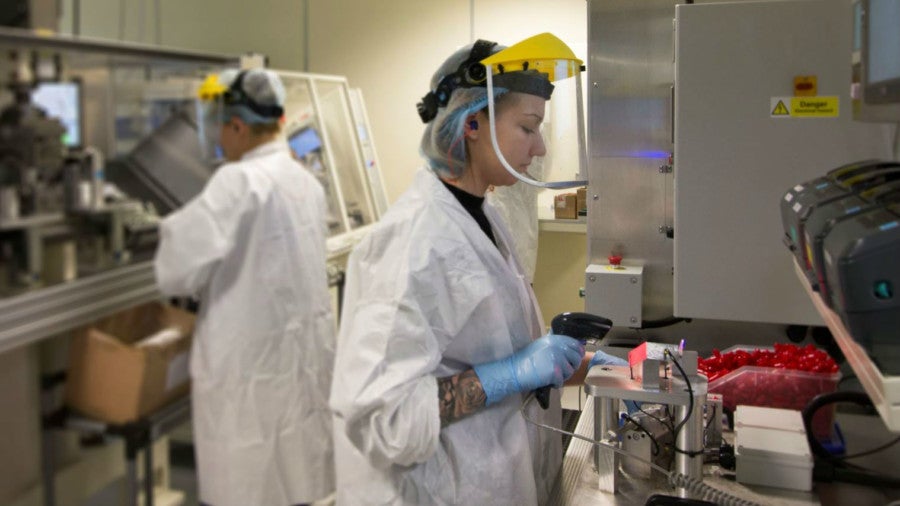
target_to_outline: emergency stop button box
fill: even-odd
[[[625,327],[640,327],[642,323],[642,302],[643,266],[631,266],[600,264],[591,264],[586,268],[585,279],[585,311],[594,314],[605,317],[612,320],[614,326]]]

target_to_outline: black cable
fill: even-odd
[[[640,408],[638,408],[641,412],[669,428],[673,435],[673,442],[676,437],[677,439],[677,434],[672,415],[669,411],[668,405],[665,406],[667,414],[664,420],[656,417]],[[693,457],[701,454],[705,452],[702,450],[691,452],[682,450],[674,443],[666,443],[665,446],[672,448],[674,452],[688,455]],[[708,421],[706,428],[710,427]]]
[[[867,407],[874,407],[871,398],[863,392],[851,391],[838,391],[818,395],[811,400],[801,412],[803,422],[810,448],[817,459],[814,466],[814,478],[818,481],[829,481],[836,480],[849,483],[859,483],[880,486],[900,488],[900,479],[860,466],[845,461],[845,459],[875,453],[896,444],[900,437],[882,446],[844,457],[831,455],[815,437],[812,430],[812,419],[817,411],[823,407],[832,404],[842,402],[850,402]]]
[[[693,457],[704,454],[704,449],[696,451],[689,451],[678,448],[677,443],[678,434],[683,426],[685,425],[692,415],[694,405],[693,396],[693,389],[687,374],[671,352],[668,349],[664,350],[664,354],[670,357],[682,376],[687,386],[689,398],[688,410],[684,418],[675,428],[673,436],[673,442],[672,446],[675,452],[687,455]]]
[[[802,419],[806,433],[807,440],[814,455],[832,461],[837,460],[837,458],[829,452],[823,446],[814,435],[812,424],[812,418],[819,409],[830,404],[842,402],[850,402],[867,407],[874,405],[868,395],[862,392],[852,391],[837,391],[835,392],[821,394],[813,398],[804,408],[801,413]]]
[[[713,413],[712,413],[707,421],[706,425],[704,426],[704,430],[708,430],[713,421],[716,419],[717,415],[717,410],[714,405],[713,408]]]
[[[674,431],[674,426],[668,418],[665,420],[650,413],[644,410],[642,406],[638,406],[638,410],[642,413],[658,422],[659,423],[664,426],[667,426],[670,430]]]
[[[865,468],[861,469],[849,468],[839,462],[835,463],[821,459],[817,459],[813,469],[813,480],[819,482],[830,482],[837,481],[847,483],[852,483],[865,485],[871,487],[881,487],[900,488],[900,479],[885,475]]]
[[[692,415],[693,407],[693,391],[692,386],[685,372],[672,353],[667,348],[664,352],[665,355],[670,357],[682,376],[687,386],[689,398],[689,403],[687,413],[683,419],[679,422],[674,431],[674,435],[676,439],[679,431],[687,422]]]
[[[838,456],[836,458],[840,460],[844,460],[849,459],[856,458],[873,454],[884,450],[900,442],[900,435],[898,437],[880,446],[861,452],[856,453],[854,454]]]
[[[656,456],[659,454],[660,449],[660,445],[656,439],[643,425],[626,413],[622,414],[626,420],[632,423],[649,437],[654,446],[653,455]]]
[[[692,451],[688,451],[680,449],[675,442],[681,429],[687,422],[691,416],[693,411],[693,389],[686,373],[671,353],[665,349],[665,354],[671,357],[688,387],[689,401],[688,410],[684,419],[675,427],[673,417],[669,410],[668,404],[665,407],[667,415],[668,424],[663,420],[647,412],[641,407],[638,408],[641,412],[657,421],[662,425],[669,427],[673,434],[673,443],[665,446],[671,446],[675,452],[687,455],[693,457],[703,454],[705,450]],[[650,436],[654,444],[658,448],[658,442],[642,425],[626,414],[625,417]],[[705,429],[708,429],[710,425],[715,418],[715,414],[706,422]]]

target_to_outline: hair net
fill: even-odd
[[[283,107],[286,93],[283,84],[275,72],[265,69],[251,69],[246,71],[241,86],[241,91],[251,100],[257,104],[264,106],[279,106]],[[255,112],[246,105],[225,105],[223,118],[227,119],[236,116],[246,123],[250,124],[269,123],[277,122],[280,118],[265,117]],[[230,69],[222,72],[219,79],[222,84],[230,87],[238,76],[239,70]]]
[[[441,177],[456,178],[461,176],[466,164],[466,148],[464,140],[464,126],[467,117],[487,107],[487,90],[483,87],[459,87],[452,92],[447,106],[439,109],[435,118],[428,123],[421,141],[420,149],[431,170]],[[434,90],[445,76],[457,70],[461,64],[467,60],[474,44],[469,44],[452,54],[440,67],[431,79],[431,89]],[[494,86],[495,99],[507,92],[507,89]],[[492,53],[506,48],[498,45],[493,48]]]

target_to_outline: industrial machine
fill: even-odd
[[[148,265],[156,244],[156,226],[160,218],[178,208],[199,193],[216,168],[200,155],[194,98],[198,84],[207,73],[240,65],[237,58],[133,47],[127,45],[31,36],[29,32],[6,29],[4,61],[0,62],[4,78],[0,100],[0,296],[8,297],[114,270],[124,265]],[[360,94],[352,95],[345,77],[279,72],[287,89],[286,135],[296,154],[326,187],[330,211],[328,248],[330,259],[344,255],[386,208],[386,198]]]
[[[856,121],[859,114],[884,121],[897,106],[881,94],[877,100],[860,100],[860,90],[893,90],[895,81],[882,75],[881,87],[863,82],[851,89],[852,78],[866,75],[867,54],[853,53],[854,23],[850,0],[758,2],[754,1],[686,4],[663,0],[633,1],[588,1],[588,106],[589,154],[585,312],[608,316],[615,325],[601,344],[632,348],[643,343],[670,346],[683,340],[692,353],[669,350],[653,361],[592,369],[584,383],[588,401],[576,431],[595,443],[571,442],[564,466],[559,504],[641,504],[653,490],[692,498],[713,497],[718,504],[768,503],[773,499],[711,479],[701,471],[705,458],[733,460],[734,454],[719,454],[718,437],[707,424],[717,401],[707,394],[707,378],[696,373],[696,355],[739,344],[770,345],[801,329],[800,340],[841,317],[823,312],[805,277],[805,262],[824,262],[828,281],[839,250],[847,257],[843,270],[854,269],[861,288],[844,285],[838,290],[861,290],[893,312],[895,283],[892,272],[873,279],[870,252],[897,256],[881,239],[894,236],[897,173],[895,126]],[[899,393],[892,352],[873,362],[858,342],[850,346],[836,338],[890,431],[898,431]],[[891,321],[873,318],[872,305],[838,306],[862,326],[889,327]],[[879,349],[898,339],[895,322],[891,330],[877,338]],[[896,35],[898,13],[881,4],[882,16],[894,16],[888,31]],[[899,4],[894,0],[863,0],[858,12],[867,13],[871,3]],[[896,38],[880,44],[894,49],[886,63],[898,63]],[[643,411],[623,410],[625,400],[643,402]],[[797,267],[783,245],[785,241],[804,265]],[[821,244],[821,256],[807,254],[812,244]],[[858,205],[843,221],[832,220]],[[663,480],[634,481],[649,474]],[[816,23],[795,23],[814,16]],[[716,496],[707,485],[725,492]],[[778,201],[786,211],[779,217]]]
[[[788,191],[782,203],[785,232],[789,239],[796,235],[799,241],[790,245],[797,256],[798,268],[808,275],[810,295],[817,304],[857,373],[867,379],[863,383],[889,427],[900,431],[900,401],[896,385],[900,368],[900,308],[895,295],[895,287],[900,281],[896,258],[900,244],[897,228],[900,223],[900,161],[866,160],[854,164],[855,170],[847,171],[847,166],[830,170],[825,178],[799,183],[795,209],[785,209],[785,202],[795,196],[795,190]],[[893,0],[861,0],[854,3],[854,51],[852,57],[855,99],[858,104],[856,116],[859,120],[900,123],[900,64],[896,52],[900,44],[900,34],[896,23],[900,18],[900,3]]]
[[[333,257],[347,252],[369,225],[373,224],[386,209],[386,195],[360,93],[349,88],[346,78],[298,72],[278,71],[286,89],[286,103],[285,134],[295,156],[307,166],[323,186],[328,197],[329,255]]]
[[[15,429],[2,445],[5,454],[22,454],[21,475],[5,480],[4,497],[13,501],[17,494],[45,498],[45,504],[53,504],[53,485],[60,475],[94,466],[79,490],[63,487],[59,494],[79,502],[123,474],[123,466],[98,466],[97,453],[83,450],[74,434],[42,431],[42,417],[57,408],[59,372],[66,369],[69,331],[115,312],[160,298],[150,261],[157,242],[157,219],[167,210],[154,202],[152,193],[119,185],[121,161],[183,105],[192,102],[196,87],[206,73],[241,63],[240,58],[83,38],[38,34],[24,29],[0,28],[0,201],[0,351],[9,373],[1,386],[8,396],[15,396],[17,408],[11,416]],[[158,461],[152,472],[156,476],[167,475],[167,462]],[[128,465],[132,482],[136,483],[137,469]],[[164,489],[167,479],[156,481]]]
[[[0,244],[3,252],[0,264],[5,275],[0,280],[0,292],[4,295],[72,279],[128,262],[133,249],[155,244],[143,236],[153,231],[156,215],[141,202],[106,187],[104,177],[106,166],[102,153],[96,147],[82,144],[83,117],[81,89],[77,81],[36,81],[24,65],[19,65],[6,86],[14,99],[0,113],[0,173],[2,177],[0,184]],[[12,53],[10,59],[27,58],[26,53]]]
[[[606,446],[596,446],[594,450],[594,462],[598,475],[599,490],[615,494],[620,477],[620,462],[626,469],[637,465],[610,450],[616,446],[628,447],[626,441],[635,441],[633,435],[638,429],[649,432],[644,424],[628,417],[633,426],[619,424],[619,401],[639,402],[674,408],[672,413],[654,417],[648,412],[641,412],[645,418],[656,421],[655,435],[650,438],[657,446],[655,453],[642,457],[667,456],[669,463],[674,458],[674,474],[686,480],[701,482],[704,450],[704,418],[702,413],[707,394],[707,379],[697,373],[697,353],[693,351],[686,352],[674,346],[645,343],[630,353],[628,366],[608,366],[592,368],[585,380],[585,392],[593,397],[594,439],[606,442]],[[661,448],[658,441],[668,442]],[[687,494],[686,490],[682,487],[681,492]]]
[[[55,312],[45,292],[43,308],[32,315],[19,305],[17,311],[4,311],[0,349],[6,349],[118,309],[156,297],[149,260],[155,248],[157,219],[177,204],[164,205],[146,185],[128,184],[132,179],[149,180],[147,169],[138,176],[125,169],[125,159],[144,164],[155,152],[169,167],[190,166],[191,152],[181,154],[165,138],[168,126],[191,104],[195,87],[205,73],[227,66],[239,65],[238,58],[58,36],[37,36],[26,30],[3,28],[0,33],[3,57],[0,61],[0,217],[0,304],[11,304],[14,297],[35,295],[52,286],[71,293],[59,303],[70,305],[83,288],[105,294],[114,289],[104,283],[118,284],[118,296],[82,293],[94,303],[67,308],[65,321],[46,317]],[[155,135],[164,141],[145,140]]]
[[[121,310],[159,299],[151,260],[157,245],[159,220],[186,203],[200,192],[217,167],[201,157],[195,106],[197,87],[208,74],[259,63],[259,59],[185,51],[59,35],[39,35],[24,29],[0,28],[0,299],[0,355],[17,358],[16,367],[7,377],[7,391],[37,381],[44,367],[55,373],[65,367],[67,332]],[[350,89],[344,77],[280,72],[287,89],[285,133],[294,152],[324,183],[331,212],[327,273],[340,298],[343,257],[386,208],[386,197],[361,94]],[[12,439],[3,449],[39,454],[38,448],[66,447],[56,461],[75,464],[81,461],[73,445],[41,443],[35,430],[26,437]],[[37,397],[16,416],[16,426],[37,428],[41,421],[25,419],[41,411]],[[25,368],[24,361],[38,352],[54,356],[53,364]],[[45,497],[52,497],[53,467],[45,468]],[[25,490],[41,480],[30,473],[18,488]],[[36,461],[27,466],[27,473],[39,472]]]

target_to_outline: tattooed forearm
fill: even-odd
[[[486,396],[479,379],[473,368],[454,376],[438,379],[440,414],[442,427],[452,423],[476,412],[486,404]]]

